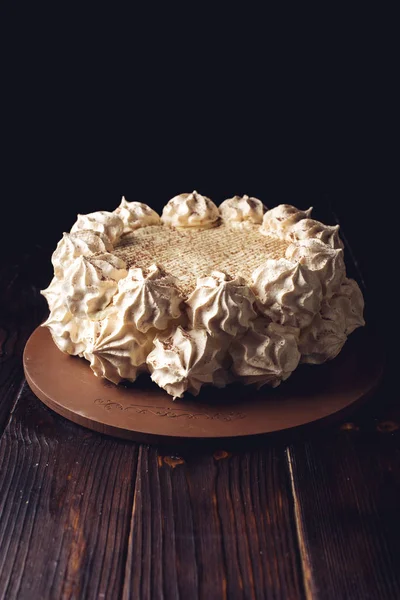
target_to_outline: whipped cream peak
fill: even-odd
[[[252,289],[257,298],[257,307],[261,314],[282,325],[288,325],[301,328],[307,326],[312,320],[314,316],[320,309],[322,297],[322,290],[320,281],[317,275],[305,266],[282,258],[277,260],[269,259],[252,273]]]
[[[118,287],[118,281],[127,275],[124,261],[111,254],[106,253],[93,257],[78,257],[66,271],[63,279],[60,283],[60,295],[65,299],[65,303],[72,315],[83,318],[88,317],[94,319],[102,317],[101,313],[110,303]]]
[[[108,237],[104,233],[88,230],[80,230],[73,233],[63,233],[63,238],[59,241],[51,259],[54,269],[55,277],[62,278],[65,271],[72,263],[75,259],[81,256],[87,257],[100,252],[111,252],[113,247]]]
[[[309,218],[313,209],[311,207],[304,211],[298,209],[291,205],[285,204],[281,204],[267,211],[264,215],[260,231],[265,234],[272,234],[282,239],[286,239],[287,234],[296,223],[303,219]]]
[[[254,384],[259,388],[266,384],[275,387],[288,377],[297,368],[300,358],[300,353],[298,346],[299,330],[295,328],[272,323],[264,318],[258,318],[252,324],[251,328],[240,338],[234,340],[229,350],[233,361],[232,370],[235,376],[246,384]]]
[[[123,232],[124,228],[124,224],[121,218],[117,215],[111,212],[105,211],[97,211],[86,215],[78,214],[77,220],[71,229],[71,233],[74,233],[80,230],[90,230],[99,232],[105,234],[113,245],[117,243]]]
[[[123,232],[124,235],[129,233],[141,227],[161,225],[161,220],[159,214],[147,205],[143,203],[135,201],[129,202],[123,196],[120,204],[118,208],[113,211],[123,222],[124,227]]]
[[[91,343],[87,345],[84,356],[90,363],[91,368],[96,376],[105,378],[117,384],[122,380],[135,381],[139,372],[146,370],[145,362],[152,345],[152,338],[142,334],[131,324],[123,321],[116,312],[110,312],[108,317],[101,321],[97,334]]]
[[[335,249],[343,248],[344,246],[342,241],[339,236],[339,225],[333,226],[329,226],[313,219],[306,218],[299,221],[291,227],[287,233],[286,238],[287,241],[297,242],[306,239],[317,239]]]
[[[242,227],[251,224],[261,224],[265,210],[263,203],[258,199],[247,195],[241,196],[235,196],[228,199],[221,203],[219,210],[223,221],[234,227]]]
[[[175,398],[183,396],[184,392],[188,391],[197,396],[203,384],[214,384],[214,374],[220,372],[220,364],[217,358],[219,352],[219,348],[215,341],[204,329],[188,330],[178,326],[171,334],[157,334],[154,340],[154,348],[148,356],[147,363],[153,380]],[[221,386],[222,381],[218,380]]]
[[[338,291],[346,273],[345,269],[343,249],[339,248],[336,249],[317,239],[304,239],[289,246],[286,251],[286,258],[290,260],[295,261],[313,271],[319,277],[321,284],[324,297],[330,298],[334,293]]]
[[[176,196],[169,201],[163,210],[161,219],[164,224],[172,227],[181,228],[190,228],[205,229],[213,227],[218,224],[220,214],[217,206],[207,197],[200,194],[195,190],[191,193],[186,193]]]
[[[139,268],[130,269],[126,277],[118,282],[118,290],[113,299],[113,304],[125,322],[132,322],[138,330],[144,333],[153,328],[163,330],[167,328],[173,320],[178,319],[182,314],[181,306],[183,299],[180,294],[175,277],[166,274],[159,266],[153,264],[146,271]]]
[[[243,333],[250,326],[250,322],[257,317],[253,305],[256,297],[246,284],[245,280],[240,277],[232,278],[223,272],[213,271],[209,277],[198,278],[196,288],[187,300],[189,321],[193,329],[203,328],[212,335],[217,336],[223,333],[233,336]]]

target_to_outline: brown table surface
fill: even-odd
[[[121,441],[86,430],[51,412],[32,394],[24,379],[21,356],[28,336],[45,315],[46,307],[37,290],[44,282],[33,274],[41,260],[26,255],[0,266],[0,597],[9,599],[84,598],[180,599],[263,598],[285,599],[310,598],[333,599],[400,598],[400,412],[397,400],[385,382],[366,405],[356,411],[350,422],[343,422],[296,439],[266,439],[254,447],[174,450]]]

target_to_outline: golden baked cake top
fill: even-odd
[[[215,270],[223,271],[233,278],[239,275],[250,281],[252,272],[269,258],[283,258],[289,243],[273,236],[260,235],[259,226],[251,224],[248,229],[235,229],[221,222],[213,228],[202,230],[186,230],[163,226],[151,226],[140,229],[123,237],[114,248],[114,254],[124,260],[128,268],[137,267],[147,269],[156,262],[162,266],[164,270],[178,279],[180,288],[186,296],[195,289],[197,279],[208,275]]]

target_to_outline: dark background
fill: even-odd
[[[174,194],[195,189],[217,202],[238,193],[257,196],[269,207],[285,202],[304,208],[314,205],[314,217],[333,223],[332,208],[359,259],[372,305],[386,311],[387,297],[382,292],[393,269],[387,252],[392,241],[391,226],[396,222],[399,190],[395,180],[396,160],[395,80],[393,68],[394,39],[374,14],[341,15],[316,15],[301,29],[297,13],[265,19],[265,15],[234,13],[205,15],[202,11],[180,12],[178,22],[166,7],[144,16],[110,13],[108,8],[89,14],[8,6],[1,21],[3,50],[2,91],[2,164],[0,185],[2,258],[14,259],[35,251],[44,267],[41,285],[51,276],[50,255],[63,231],[69,231],[78,213],[115,209],[124,193],[128,200],[143,201],[159,211]]]

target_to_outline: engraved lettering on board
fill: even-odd
[[[117,402],[101,398],[96,398],[93,403],[99,405],[107,411],[122,411],[128,413],[132,411],[136,414],[151,414],[158,417],[175,418],[199,419],[214,420],[225,422],[230,422],[236,420],[245,418],[246,414],[242,412],[227,411],[229,412],[220,411],[215,413],[197,411],[199,412],[190,412],[185,409],[165,407],[149,406],[145,405],[131,404],[125,406]]]

